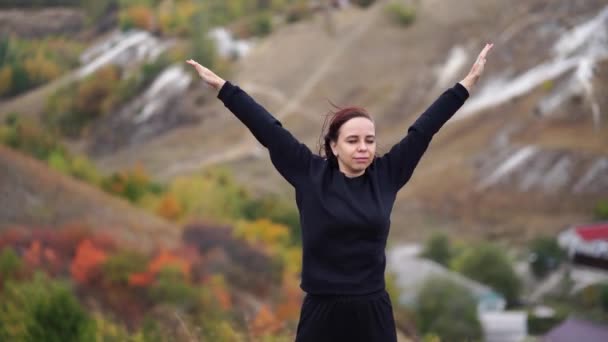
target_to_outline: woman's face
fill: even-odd
[[[349,177],[355,177],[363,174],[365,170],[371,163],[375,154],[376,147],[375,130],[374,122],[364,117],[356,117],[347,121],[341,126],[337,140],[330,143],[333,152],[337,157],[340,170]]]

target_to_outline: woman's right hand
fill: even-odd
[[[202,79],[209,85],[216,90],[219,91],[225,83],[226,81],[218,76],[213,72],[207,68],[201,65],[197,62],[191,59],[186,62],[194,67]]]

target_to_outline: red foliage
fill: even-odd
[[[151,260],[148,266],[148,270],[145,272],[133,274],[129,276],[129,285],[134,286],[146,286],[152,283],[159,272],[166,267],[175,267],[181,271],[186,279],[190,279],[191,275],[191,262],[185,258],[177,255],[179,253],[172,253],[163,249],[155,258]],[[186,255],[191,254],[186,251]]]
[[[172,267],[176,267],[181,270],[187,280],[190,278],[190,270],[191,266],[190,262],[163,249],[149,264],[148,271],[154,274],[156,274],[165,267],[169,266]]]
[[[27,230],[23,227],[13,227],[4,231],[0,237],[0,249],[6,246],[15,246],[20,244],[27,240]]]
[[[76,255],[71,266],[71,273],[74,279],[81,283],[90,283],[100,275],[100,266],[107,258],[106,252],[98,248],[89,240],[85,238],[78,246],[76,250]]]
[[[149,272],[142,272],[144,273],[139,273],[131,274],[128,281],[129,285],[135,287],[144,287],[149,285],[154,281],[154,277],[155,275]]]
[[[58,275],[63,269],[64,261],[58,257],[56,252],[52,248],[45,247],[43,250],[42,257],[45,265],[50,274],[54,275]]]
[[[41,262],[41,246],[40,241],[36,240],[35,240],[33,241],[32,241],[29,248],[27,249],[23,255],[23,259],[29,267],[36,267],[40,266]]]

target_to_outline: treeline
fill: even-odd
[[[82,44],[59,37],[42,39],[26,40],[8,37],[0,34],[0,98],[15,96],[54,79],[58,77],[68,70],[76,67],[79,63],[79,55],[83,48]]]
[[[544,297],[542,304],[552,308],[556,313],[552,316],[537,316],[536,312],[523,301],[524,284],[515,271],[513,257],[499,244],[484,242],[468,245],[452,241],[444,234],[438,233],[431,236],[427,241],[421,256],[433,260],[451,270],[488,286],[503,296],[507,301],[507,308],[528,311],[528,333],[539,337],[571,315],[603,323],[608,322],[608,282],[599,281],[575,292],[572,283],[567,276],[561,281],[560,286]],[[413,319],[416,323],[417,331],[428,340],[454,341],[469,340],[478,340],[482,338],[482,332],[476,309],[480,299],[475,297],[470,290],[445,277],[433,277],[424,283],[415,303],[407,306],[396,305],[397,316]],[[538,236],[533,239],[520,251],[518,259],[527,261],[532,276],[538,281],[545,279],[566,261],[566,253],[558,244],[554,236]]]
[[[198,340],[228,341],[239,340],[245,336],[254,337],[291,335],[295,326],[301,301],[297,274],[288,268],[277,267],[265,243],[254,245],[236,237],[235,230],[227,226],[194,224],[186,227],[182,246],[169,250],[161,248],[150,254],[144,254],[106,234],[93,232],[85,226],[73,225],[57,229],[10,229],[0,234],[0,319],[0,341],[37,340],[41,337],[64,341],[119,340],[154,341],[165,340],[187,340],[186,336],[196,336]],[[256,309],[239,302],[241,291],[264,300],[262,307]],[[176,324],[176,313],[182,316],[180,324]]]

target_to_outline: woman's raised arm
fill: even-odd
[[[218,92],[217,96],[232,113],[245,125],[262,145],[268,149],[273,165],[286,180],[295,187],[307,174],[313,155],[309,148],[294,137],[289,131],[282,127],[281,123],[244,91],[239,87],[221,78],[207,68],[192,60],[186,62],[194,67],[205,82]]]
[[[469,96],[469,93],[477,82],[483,72],[487,55],[494,44],[486,44],[468,74],[464,79],[442,93],[439,97],[409,128],[406,136],[390,149],[391,150],[376,161],[379,167],[386,175],[395,191],[397,191],[407,183],[434,136],[439,130],[455,113],[464,103]]]

